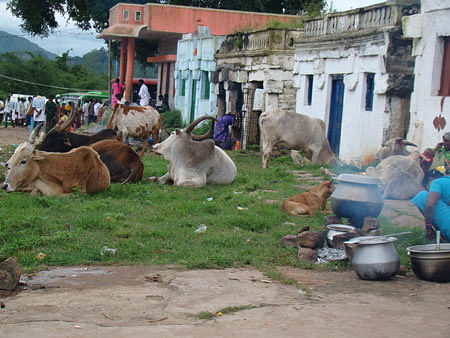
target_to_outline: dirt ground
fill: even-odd
[[[339,272],[325,272],[285,267],[280,268],[280,272],[298,281],[298,285],[287,285],[270,280],[259,271],[250,268],[238,269],[180,271],[172,267],[110,266],[91,267],[59,267],[22,277],[20,290],[13,292],[0,291],[0,301],[5,304],[0,310],[0,337],[146,337],[151,336],[216,337],[299,337],[450,337],[450,283],[444,284],[421,281],[411,273],[381,282],[360,280],[353,271]],[[401,225],[423,225],[421,217],[408,201],[385,201],[383,214]],[[0,127],[0,145],[21,143],[29,136],[26,130]],[[216,312],[228,307],[235,307],[235,311],[208,319],[198,319],[199,312]]]
[[[252,269],[199,270],[181,271],[168,267],[115,267],[69,267],[52,269],[38,273],[28,279],[26,289],[8,297],[0,297],[6,306],[0,312],[0,336],[5,337],[147,337],[151,336],[216,337],[369,337],[448,337],[450,330],[450,285],[421,281],[411,274],[384,282],[360,281],[353,271],[341,272],[323,272],[293,268],[281,268],[282,272],[299,282],[297,286],[286,285],[270,280],[260,272]],[[235,307],[238,311],[207,319],[199,319],[198,314],[204,311],[216,312],[227,307]]]
[[[1,127],[0,125],[0,147],[3,146],[8,145],[19,144],[27,140],[30,134],[28,128],[18,128],[20,127],[12,128],[13,127],[4,128],[3,124]]]

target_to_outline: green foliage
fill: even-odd
[[[182,113],[178,110],[170,110],[172,111],[167,111],[162,113],[161,115],[162,119],[162,125],[166,128],[172,130],[176,128],[182,128],[183,124],[181,114]]]
[[[29,59],[25,60],[12,53],[5,53],[0,56],[0,74],[19,79],[25,80],[31,83],[26,83],[2,78],[2,90],[8,94],[15,93],[34,95],[41,93],[46,96],[51,94],[55,95],[65,90],[52,87],[91,89],[104,89],[108,87],[106,75],[97,76],[89,72],[85,67],[80,65],[72,66],[68,64],[68,51],[61,56],[53,60],[38,56],[31,55]],[[48,85],[48,87],[32,84],[37,83]]]

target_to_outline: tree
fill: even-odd
[[[148,3],[160,3],[160,0],[104,0],[100,1],[94,0],[48,0],[44,1],[28,0],[10,0],[7,7],[14,15],[22,20],[21,28],[25,31],[35,35],[46,36],[59,26],[55,18],[55,13],[66,14],[82,29],[87,30],[93,27],[98,33],[108,26],[109,9],[120,2],[125,3],[143,4]],[[209,8],[273,13],[282,14],[302,14],[311,10],[319,11],[325,6],[325,0],[223,0],[168,0],[169,4]],[[145,65],[147,56],[155,56],[157,43],[146,40],[137,40],[136,47],[136,57],[142,65]],[[117,56],[118,45],[113,48],[115,58]]]
[[[160,0],[126,0],[122,1],[118,0],[49,0],[45,1],[27,0],[10,0],[7,7],[17,17],[23,20],[21,26],[23,30],[32,34],[43,36],[47,36],[50,32],[57,28],[58,24],[55,18],[55,13],[66,14],[82,29],[86,30],[93,28],[98,32],[104,29],[108,26],[108,21],[109,9],[120,2],[125,3],[145,4],[146,3],[160,3]],[[212,0],[169,0],[169,4],[211,8],[261,12],[293,14],[301,14],[311,8],[317,8],[322,9],[325,4],[325,0]]]

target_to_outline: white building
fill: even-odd
[[[221,44],[225,37],[219,36],[211,36],[208,27],[200,26],[194,34],[184,34],[182,39],[178,41],[177,56],[175,67],[175,109],[180,110],[184,122],[189,123],[200,116],[207,115],[216,116],[216,95],[214,92],[214,87],[210,84],[211,72],[215,72],[216,64],[214,57],[215,52],[219,49]]]
[[[403,37],[401,30],[401,17],[418,11],[417,1],[398,0],[340,13],[334,13],[324,17],[305,20],[304,37],[297,40],[295,46],[294,85],[297,89],[296,98],[296,112],[323,119],[327,127],[327,135],[332,149],[342,161],[358,165],[372,161],[374,152],[387,140],[394,137],[405,137],[410,123],[409,118],[410,95],[412,91],[414,61],[410,54],[412,47],[412,41]]]
[[[404,36],[414,39],[412,54],[415,58],[414,79],[414,90],[411,97],[411,119],[408,136],[409,140],[417,144],[422,151],[427,147],[434,147],[437,143],[442,141],[442,136],[445,132],[450,131],[450,89],[450,0],[422,0],[420,14],[404,17],[403,20]],[[444,129],[440,124],[439,120],[445,123]]]

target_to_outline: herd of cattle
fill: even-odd
[[[160,143],[158,134],[161,127],[161,118],[158,112],[150,106],[138,107],[116,105],[106,128],[95,135],[89,136],[65,131],[75,116],[71,116],[63,125],[54,128],[47,133],[43,132],[38,136],[41,126],[37,127],[30,136],[29,140],[18,146],[6,165],[7,169],[6,178],[1,188],[7,192],[25,191],[52,196],[72,193],[74,188],[87,193],[93,193],[107,189],[111,182],[127,183],[142,181],[144,168],[141,158],[148,144],[148,138],[151,133],[154,142],[153,151],[169,161],[168,171],[164,176],[148,178],[161,184],[172,184],[183,187],[200,187],[206,184],[228,184],[233,182],[236,176],[237,168],[230,157],[209,138],[213,134],[214,122],[206,134],[198,136],[191,134],[194,128],[205,119],[215,119],[206,115],[196,120],[184,129],[177,129],[171,133],[167,139]],[[326,135],[324,122],[298,113],[278,110],[261,114],[259,123],[261,135],[263,169],[267,167],[272,149],[276,146],[284,146],[290,149],[302,149],[313,163],[335,164],[339,162],[331,151]],[[422,189],[423,172],[420,165],[418,152],[410,154],[405,146],[415,146],[404,139],[398,138],[389,140],[374,157],[381,161],[376,168],[367,168],[367,174],[378,177],[385,185],[384,198],[409,199]],[[127,136],[143,139],[143,148],[139,154],[123,142]]]

